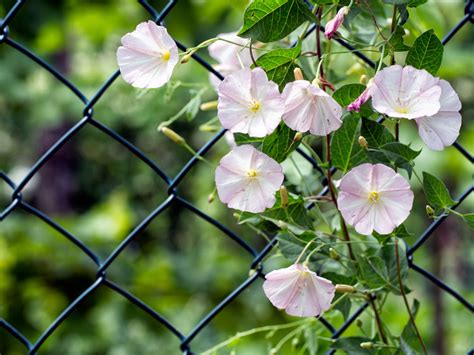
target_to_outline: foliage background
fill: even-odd
[[[49,215],[105,258],[134,226],[166,198],[166,186],[151,170],[122,147],[88,126],[46,164],[24,194],[24,199]],[[109,277],[142,299],[183,331],[188,333],[204,315],[246,278],[250,258],[216,229],[185,210],[173,207],[159,217],[121,255],[109,270]],[[0,232],[0,315],[26,334],[31,339],[36,339],[67,305],[94,280],[95,266],[61,236],[33,217],[18,210],[2,222]],[[116,68],[115,53],[121,36],[149,17],[133,0],[111,1],[42,1],[28,2],[10,26],[11,36],[45,58],[69,77],[85,94],[92,95]],[[81,118],[81,104],[72,94],[45,71],[9,47],[0,44],[0,168],[18,180],[49,145]],[[43,346],[43,354],[177,354],[178,340],[148,316],[108,289],[99,287],[59,328]],[[135,90],[118,78],[95,108],[95,117],[134,143],[173,176],[191,155],[157,132],[158,124],[176,113],[193,97],[193,85],[146,91]],[[433,286],[426,280],[412,272],[409,284],[414,291],[410,296],[423,300],[417,322],[431,351],[438,354],[461,354],[473,345],[470,332],[471,316],[459,303]],[[450,216],[422,250],[417,252],[416,261],[455,288],[469,299],[474,299],[472,233],[454,216]],[[166,25],[173,36],[190,46],[210,37],[239,28],[247,1],[181,0],[167,19]],[[194,351],[202,351],[240,331],[292,320],[268,304],[258,282],[218,315],[193,343]],[[474,96],[473,27],[465,26],[447,46],[439,75],[453,84],[463,103],[463,128],[459,141],[470,150],[474,151]],[[442,178],[455,198],[471,184],[472,166],[453,148],[435,153],[423,147],[413,126],[402,125],[401,140],[423,150],[416,167],[419,172],[427,170]],[[214,189],[213,168],[199,163],[181,185],[180,193],[194,204],[244,237],[251,245],[261,248],[265,241],[249,229],[237,226],[233,214],[218,201],[208,204],[207,197]],[[440,39],[463,15],[463,2],[457,1],[434,1],[410,11],[408,44],[425,30],[433,28]],[[171,126],[198,149],[212,134],[198,130],[199,125],[212,118],[214,114],[199,112],[193,120],[181,119]],[[331,66],[330,78],[338,85],[356,81],[365,71],[351,55],[342,55]],[[418,236],[430,222],[424,211],[425,202],[417,180],[411,181],[418,191],[414,213],[407,222],[410,231]],[[393,298],[381,315],[394,332],[400,332],[407,319],[400,300]],[[174,79],[185,83],[208,83],[208,73],[197,64],[191,63],[178,67]],[[266,353],[268,340],[262,335],[243,340],[237,347],[238,354]],[[0,329],[0,354],[22,354],[25,350]],[[209,152],[209,160],[216,161],[229,149],[223,140]],[[9,190],[2,184],[0,206],[7,204]],[[472,193],[460,211],[472,210],[474,199]],[[267,264],[267,270],[282,264],[281,258],[274,257]],[[10,8],[12,1],[1,1],[0,17]],[[202,100],[213,100],[216,96],[209,86]],[[299,161],[303,173],[310,174],[310,167]],[[346,334],[359,334],[353,325]],[[166,2],[156,1],[152,3],[159,9]],[[332,321],[342,323],[336,316]]]

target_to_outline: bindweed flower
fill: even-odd
[[[462,119],[460,112],[462,106],[458,96],[450,84],[444,80],[440,80],[439,85],[441,87],[440,108],[438,112],[432,116],[417,118],[415,119],[418,126],[418,131],[421,138],[428,147],[434,150],[443,150],[444,147],[452,145],[456,140],[459,135]]]
[[[350,8],[346,6],[344,6],[339,10],[334,18],[327,22],[326,26],[325,27],[325,34],[326,38],[330,39],[334,36],[338,29],[342,24],[344,20],[344,18],[349,12]]]
[[[373,79],[371,79],[367,84],[366,88],[356,100],[347,106],[347,111],[352,111],[359,112],[362,105],[368,101],[371,97],[373,88]]]
[[[305,80],[297,80],[286,85],[282,94],[285,104],[285,110],[282,118],[289,128],[301,132],[309,132],[318,136],[324,136],[338,129],[341,125],[342,108],[332,97],[322,90],[309,82]]]
[[[216,170],[215,175],[217,190],[220,200],[231,208],[256,213],[263,212],[265,209],[273,206],[276,200],[275,193],[279,190],[284,178],[282,167],[274,160],[250,145],[242,145],[236,147],[229,153],[222,158],[219,165]]]
[[[117,59],[121,74],[125,81],[135,87],[142,88],[157,88],[162,86],[170,80],[173,71],[179,59],[178,50],[176,44],[168,33],[165,27],[159,26],[151,20],[138,25],[134,31],[123,36],[121,40],[122,45],[117,49]]]
[[[279,92],[278,85],[273,82],[268,80],[266,73],[260,68],[251,69],[249,68],[244,68],[227,76],[219,86],[218,91],[218,117],[223,127],[230,130],[233,133],[245,133],[252,137],[263,137],[273,132],[280,123],[284,108],[284,102]]]
[[[461,108],[461,103],[458,96],[452,87],[447,81],[434,77],[425,70],[421,70],[408,66],[402,67],[398,65],[393,65],[382,70],[371,80],[362,94],[352,103],[347,107],[348,111],[359,111],[361,106],[372,97],[372,106],[378,112],[396,118],[414,119],[418,126],[419,135],[427,146],[434,150],[441,150],[454,143],[459,134],[462,118],[459,112]]]
[[[235,43],[235,44],[220,40],[213,43],[208,47],[209,55],[219,63],[212,67],[224,77],[244,67],[250,67],[252,63],[249,49],[243,47],[247,45],[249,40],[237,36],[237,32],[231,32],[229,33],[222,33],[218,35],[218,37]],[[209,78],[212,85],[217,89],[221,81],[214,74],[210,73]]]
[[[380,234],[389,234],[407,218],[412,207],[414,196],[406,179],[389,167],[382,164],[363,164],[354,168],[345,175],[341,180],[339,188],[338,207],[341,212],[344,219],[349,225],[353,226],[358,233],[365,235],[370,235],[374,230]]]
[[[335,288],[331,281],[318,276],[304,264],[294,264],[289,267],[272,271],[265,276],[266,280],[263,285],[264,293],[274,306],[280,309],[284,309],[289,315],[300,317],[311,317],[318,316],[330,308],[331,302],[335,294]]]
[[[394,118],[400,118],[413,119],[436,114],[440,108],[440,102],[441,88],[439,85],[439,79],[434,77],[425,70],[420,70],[410,66],[393,65],[382,70],[374,77],[373,88],[371,89],[372,103],[374,109],[378,112]]]

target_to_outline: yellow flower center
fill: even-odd
[[[257,171],[253,169],[249,170],[247,174],[249,178],[255,178],[257,175]]]
[[[164,53],[163,51],[162,57],[163,61],[167,61],[169,60],[171,55],[170,51],[165,51]]]
[[[260,110],[261,106],[260,102],[258,101],[254,101],[250,107],[250,109],[253,113],[257,113]]]
[[[396,109],[396,113],[397,112],[401,114],[407,114],[408,112],[408,108],[404,107],[399,107]]]
[[[375,191],[373,191],[369,193],[369,198],[368,196],[369,202],[374,203],[376,203],[378,201],[379,197],[379,193]]]

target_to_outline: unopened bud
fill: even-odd
[[[293,140],[295,142],[297,142],[301,140],[303,136],[303,133],[301,132],[297,132],[294,137]]]
[[[372,342],[362,342],[361,344],[360,342],[360,347],[364,349],[369,349],[369,350],[374,348],[374,343]]]
[[[303,74],[301,69],[297,67],[297,68],[294,69],[294,74],[295,80],[304,80]]]
[[[237,219],[240,219],[241,215],[241,214],[236,212],[236,213],[233,214],[233,217]]]
[[[366,85],[368,83],[368,79],[367,75],[363,74],[364,75],[361,75],[359,80],[360,84]]]
[[[195,48],[193,49],[183,56],[182,60],[181,58],[181,63],[183,64],[187,63],[191,59],[193,54],[199,49],[197,48]]]
[[[208,195],[208,203],[211,204],[215,199],[216,193],[215,189],[213,192]]]
[[[364,136],[359,136],[358,141],[359,145],[364,149],[368,149],[368,143]]]
[[[171,140],[176,143],[176,144],[181,145],[185,144],[185,139],[171,129],[167,127],[162,127],[161,130],[161,132]]]
[[[216,100],[208,102],[206,102],[201,104],[200,106],[200,110],[203,111],[209,111],[217,109],[218,103],[218,101]]]
[[[282,185],[280,188],[279,192],[280,194],[281,207],[286,208],[288,205],[288,192],[285,186]]]
[[[340,260],[341,258],[340,256],[335,249],[331,248],[329,248],[329,254],[332,259],[336,260]]]
[[[281,220],[278,220],[277,222],[277,226],[281,229],[286,229],[288,228],[288,224],[285,222]]]
[[[299,338],[296,337],[292,339],[291,345],[293,349],[296,349],[298,347],[299,343]]]
[[[217,132],[219,130],[218,127],[210,125],[204,124],[199,127],[199,129],[200,131],[205,132]]]
[[[426,205],[425,210],[426,208],[426,213],[429,218],[433,218],[435,213],[434,209],[429,205]]]
[[[356,291],[354,287],[349,285],[342,284],[338,284],[336,285],[335,286],[335,291],[341,293],[355,293]]]

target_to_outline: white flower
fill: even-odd
[[[313,135],[324,136],[336,130],[341,126],[342,108],[330,95],[305,80],[297,80],[286,85],[282,95],[285,102],[285,111],[282,117],[288,127],[300,132],[305,132],[310,131]]]
[[[251,69],[249,68],[244,68],[227,76],[219,86],[218,91],[218,116],[221,123],[224,128],[228,129],[233,133],[245,133],[252,137],[263,137],[273,132],[280,123],[284,108],[284,102],[279,92],[278,85],[268,79],[265,71],[260,68]]]
[[[358,166],[349,171],[341,180],[339,188],[338,207],[341,212],[344,219],[347,223],[355,228],[358,233],[365,235],[370,235],[374,230],[381,234],[389,234],[407,218],[412,208],[414,196],[406,179],[389,167],[382,164],[376,164],[374,165],[366,163]]]
[[[222,158],[219,165],[216,170],[215,175],[217,190],[220,200],[231,208],[256,213],[263,212],[265,209],[273,206],[276,200],[275,193],[280,187],[283,181],[284,177],[281,166],[274,160],[250,145],[242,145],[236,147],[229,153]]]
[[[263,287],[265,294],[274,306],[280,309],[284,309],[289,315],[300,317],[314,317],[319,315],[329,309],[332,300],[335,294],[335,288],[331,281],[318,276],[306,266],[302,264],[294,264],[289,267],[273,271],[267,274]]]
[[[428,147],[434,150],[442,150],[446,146],[452,145],[456,140],[459,135],[462,119],[460,112],[461,108],[461,103],[458,96],[450,84],[444,80],[440,80],[439,85],[442,89],[440,100],[440,110],[434,115],[427,117],[416,118],[416,122],[418,126],[418,131],[421,138]]]
[[[377,112],[390,116],[388,117],[413,119],[425,116],[430,116],[436,114],[440,108],[440,102],[441,88],[439,85],[439,78],[435,78],[425,70],[420,70],[410,66],[401,67],[400,65],[393,65],[378,72],[374,79],[373,85],[377,87],[371,89],[372,101],[372,105]]]
[[[170,80],[173,70],[179,59],[178,50],[176,44],[168,33],[165,27],[159,26],[151,20],[140,24],[136,28],[136,30],[123,36],[121,40],[122,45],[117,49],[117,60],[123,79],[128,83],[135,87],[142,88],[157,88],[162,86]]]

